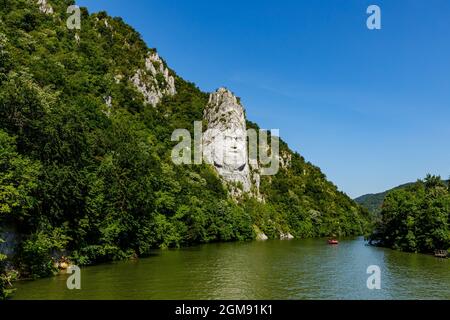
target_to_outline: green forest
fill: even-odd
[[[450,250],[450,184],[442,179],[438,176],[428,175],[424,180],[420,180],[414,184],[402,188],[396,189],[388,193],[382,206],[381,216],[371,237],[370,240],[382,246],[404,251],[415,252],[432,253],[436,250]]]
[[[360,235],[367,231],[370,225],[370,214],[330,183],[321,170],[282,143],[279,151],[292,154],[291,164],[272,177],[264,177],[261,182],[262,202],[249,195],[234,200],[214,169],[207,165],[173,165],[169,154],[174,144],[169,137],[175,128],[186,128],[193,132],[193,122],[201,119],[209,95],[169,70],[175,78],[177,95],[165,97],[155,108],[146,104],[143,97],[129,81],[138,68],[144,68],[145,57],[156,49],[148,48],[139,34],[119,18],[111,18],[104,12],[90,14],[82,7],[82,30],[68,30],[66,8],[74,1],[49,1],[54,10],[54,14],[44,14],[38,10],[37,0],[2,0],[0,8],[0,229],[13,230],[18,236],[13,255],[0,254],[0,299],[12,294],[11,283],[18,278],[36,278],[50,276],[56,272],[55,262],[63,256],[79,265],[89,265],[109,261],[147,256],[152,249],[177,247],[219,241],[245,241],[255,239],[255,226],[271,238],[277,238],[281,232],[289,232],[297,238]],[[113,99],[110,107],[105,102],[106,96]],[[257,128],[256,124],[249,122],[247,126]]]

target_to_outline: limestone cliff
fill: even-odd
[[[168,95],[172,96],[176,94],[175,82],[174,78],[170,73],[168,68],[164,64],[162,60],[156,52],[151,52],[145,60],[145,69],[138,69],[131,79],[132,82],[139,92],[143,94],[145,103],[155,106],[160,102],[164,95]]]
[[[237,186],[231,190],[235,193],[240,193],[240,191],[249,192],[252,185],[250,177],[250,171],[247,150],[246,123],[244,109],[233,94],[225,88],[221,88],[210,95],[209,101],[204,111],[204,119],[207,123],[207,128],[203,136],[203,150],[205,159],[208,163],[213,164],[220,175],[224,180]]]
[[[155,107],[161,100],[165,96],[172,96],[176,94],[175,81],[174,75],[168,68],[156,51],[149,51],[146,57],[142,58],[146,60],[141,67],[135,66],[131,69],[135,74],[128,79],[143,96],[145,103]],[[106,17],[96,17],[94,24],[96,28],[103,26],[111,31],[111,37],[113,38],[118,35]],[[44,14],[50,15],[55,12],[48,0],[36,0],[39,10]],[[113,97],[104,97],[109,111],[111,109]],[[121,73],[114,76],[116,83],[119,83],[123,77]],[[77,31],[74,36],[76,43],[80,45],[80,35]],[[124,47],[130,50],[130,45],[125,39]],[[96,36],[103,37],[99,31]]]
[[[47,1],[48,0],[38,0],[37,3],[39,6],[39,10],[44,13],[47,14],[53,14],[54,11],[52,7]]]
[[[261,165],[258,160],[258,158],[250,157],[248,152],[249,148],[248,144],[251,140],[247,137],[247,125],[244,108],[233,93],[224,88],[220,88],[215,92],[210,94],[209,102],[204,110],[204,120],[207,125],[205,133],[203,135],[203,152],[205,160],[213,166],[225,182],[230,186],[232,196],[239,196],[246,192],[261,201],[265,201],[259,190],[260,186],[260,179]],[[282,169],[287,169],[290,165],[292,156],[289,152],[285,151],[276,159],[280,162]],[[266,240],[269,238],[254,224],[255,233],[257,236],[257,240]],[[289,240],[294,238],[289,232],[285,232],[278,230],[280,240]]]
[[[244,192],[249,192],[258,199],[262,201],[263,199],[259,192],[260,182],[260,165],[257,159],[249,158],[246,120],[244,108],[232,92],[224,88],[220,88],[215,92],[210,94],[209,101],[204,111],[204,120],[207,124],[206,130],[203,136],[203,152],[206,161],[214,166],[223,180],[232,186],[231,191],[233,195],[240,195]]]

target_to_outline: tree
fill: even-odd
[[[0,130],[0,220],[11,219],[23,220],[28,214],[29,210],[36,205],[37,201],[33,194],[38,186],[38,177],[40,172],[41,166],[39,162],[31,160],[18,154],[16,149],[15,138],[11,137],[5,131]]]
[[[398,189],[391,192],[385,198],[382,209],[381,220],[378,224],[375,233],[371,236],[371,240],[375,241],[384,246],[406,251],[421,252],[432,252],[437,249],[448,249],[450,246],[450,193],[441,178],[437,176],[428,175],[423,181],[419,180],[416,184],[403,189]]]

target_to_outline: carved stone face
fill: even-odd
[[[212,148],[214,165],[219,168],[229,171],[242,171],[245,169],[247,162],[247,152],[245,131],[238,129],[228,129],[217,134],[214,138]]]
[[[242,184],[242,191],[248,192],[251,188],[250,171],[248,162],[247,143],[247,133],[246,128],[245,113],[237,98],[228,90],[222,88],[211,94],[208,104],[204,111],[204,119],[207,123],[207,129],[203,136],[203,151],[204,159],[208,164],[213,164],[219,174],[225,181]]]

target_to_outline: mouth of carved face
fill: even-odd
[[[239,151],[234,150],[232,151],[226,152],[222,153],[222,152],[215,153],[214,162],[216,166],[217,167],[222,168],[226,168],[232,170],[239,170],[243,167],[245,168],[246,163],[246,159],[245,154],[243,154]]]
[[[237,168],[236,170],[240,172],[244,171],[244,170],[246,166],[245,162],[244,164]],[[214,166],[218,168],[223,168],[224,166],[214,161]]]

